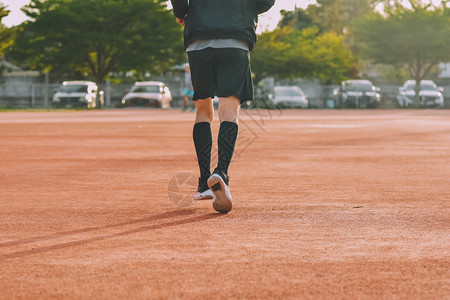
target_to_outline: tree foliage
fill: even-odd
[[[317,27],[311,27],[300,30],[296,30],[290,27],[282,27],[270,32],[265,32],[260,36],[252,56],[252,64],[256,83],[268,76],[273,76],[279,78],[291,78],[300,77],[339,81],[343,79],[346,72],[350,70],[353,66],[354,61],[353,56],[350,51],[346,48],[343,42],[344,37],[331,33],[318,34],[319,31]]]
[[[312,27],[314,26],[319,27],[319,24],[315,23],[310,15],[307,14],[305,10],[298,8],[296,8],[296,9],[292,11],[288,11],[282,10],[281,13],[282,17],[278,24],[278,27],[291,27],[298,30],[301,30],[305,28]]]
[[[4,73],[7,69],[4,64],[1,63],[1,62],[5,60],[5,50],[9,47],[10,47],[13,42],[13,36],[14,30],[5,27],[2,23],[2,19],[8,15],[10,11],[0,2],[0,78],[0,82],[3,82],[3,77]]]
[[[2,20],[2,19],[7,16],[8,16],[9,12],[10,12],[2,2],[0,2],[0,24]]]
[[[167,9],[163,0],[86,0],[82,1],[74,0],[32,0],[30,4],[23,9],[31,21],[24,23],[12,50],[13,58],[35,69],[45,70],[60,74],[83,74],[99,83],[103,82],[110,72],[129,71],[159,73],[178,63],[184,59],[181,28],[175,22],[172,14]]]
[[[2,19],[8,15],[10,11],[0,2],[0,58],[4,58],[4,49],[8,47],[10,39],[8,30],[2,23]]]
[[[381,0],[318,0],[315,5],[310,5],[306,10],[298,9],[288,12],[282,11],[282,18],[278,25],[279,29],[286,27],[301,31],[305,29],[313,27],[318,28],[315,36],[310,38],[315,42],[297,45],[295,47],[309,47],[304,56],[299,60],[297,56],[297,61],[302,61],[303,66],[296,66],[296,70],[304,70],[295,74],[310,77],[316,76],[321,79],[329,81],[338,81],[344,78],[344,75],[353,76],[357,69],[356,61],[349,49],[354,53],[352,38],[348,33],[348,27],[354,19],[362,16],[373,10],[375,6]],[[293,64],[287,66],[293,67]],[[314,70],[305,70],[310,68]],[[304,65],[308,62],[308,66]]]
[[[312,19],[314,23],[319,25],[322,32],[332,32],[338,34],[344,33],[346,28],[355,20],[374,10],[377,3],[384,2],[380,0],[317,0],[315,5],[310,5],[306,10],[306,14]]]
[[[406,65],[412,78],[416,80],[419,89],[420,81],[426,77],[434,66],[440,61],[450,61],[450,16],[446,7],[436,7],[430,10],[430,6],[422,6],[412,1],[413,9],[408,9],[402,6],[391,7],[384,15],[377,13],[371,14],[355,23],[352,29],[356,40],[361,49],[361,54],[376,63],[398,66]]]

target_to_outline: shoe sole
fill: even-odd
[[[208,186],[214,194],[213,201],[213,208],[217,211],[221,213],[229,213],[232,209],[232,199],[229,188],[225,183],[221,176],[214,173],[207,181]]]

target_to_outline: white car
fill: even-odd
[[[298,86],[275,86],[273,95],[270,95],[270,99],[274,105],[280,108],[286,108],[284,107],[295,108],[307,108],[309,102],[306,95],[304,93]]]
[[[143,82],[136,82],[131,89],[130,92],[125,95],[121,101],[124,106],[129,107],[135,106],[142,107],[170,108],[170,104],[172,100],[172,96],[170,91],[168,87],[163,82],[155,81],[147,81]]]
[[[97,103],[97,96],[103,93],[98,93],[98,89],[96,83],[89,81],[64,81],[60,86],[57,91],[54,95],[52,101],[54,106],[67,107],[83,106],[89,108],[95,108]]]
[[[442,108],[444,105],[443,88],[437,87],[435,83],[431,80],[423,80],[420,82],[419,101],[419,105],[422,107],[435,107]],[[407,80],[402,87],[399,88],[399,93],[397,98],[398,104],[402,107],[412,107],[414,104],[414,99],[416,94],[415,90],[416,82],[415,80]]]

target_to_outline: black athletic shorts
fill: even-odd
[[[193,100],[211,98],[215,96],[219,97],[228,97],[234,95],[242,102],[249,100],[253,100],[254,97],[251,73],[249,52],[245,50],[237,48],[208,48],[201,50],[187,52],[191,71],[191,76],[194,89],[194,93]]]

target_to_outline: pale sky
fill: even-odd
[[[260,16],[258,31],[259,32],[266,30],[273,30],[276,26],[281,16],[279,12],[281,9],[288,10],[294,10],[295,6],[301,8],[305,8],[311,3],[315,3],[315,0],[277,0],[273,8],[268,12]],[[7,6],[9,11],[11,11],[9,15],[2,20],[2,23],[8,27],[20,24],[27,18],[20,10],[20,8],[28,4],[29,4],[30,0],[0,0],[0,2]]]

